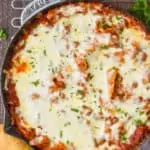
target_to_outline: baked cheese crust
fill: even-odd
[[[132,17],[99,3],[75,3],[73,4],[67,4],[50,10],[43,14],[38,15],[23,31],[20,37],[13,48],[13,54],[8,66],[4,71],[6,75],[5,88],[5,94],[9,105],[12,118],[12,122],[31,144],[41,150],[131,150],[136,149],[149,132],[150,122],[150,36],[139,22]]]

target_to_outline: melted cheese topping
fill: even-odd
[[[111,32],[97,32],[96,30],[98,21],[101,22],[101,26],[124,25],[125,20],[123,15],[114,15],[112,21],[110,18],[96,13],[89,8],[86,14],[75,12],[79,10],[83,11],[81,6],[74,6],[72,7],[64,6],[59,9],[69,17],[63,17],[56,22],[53,26],[47,26],[40,24],[34,29],[32,34],[27,38],[25,47],[14,57],[14,62],[19,55],[20,61],[19,63],[24,62],[29,66],[26,71],[18,72],[16,66],[11,67],[12,79],[15,83],[15,89],[20,102],[20,106],[16,108],[16,112],[28,123],[29,127],[35,127],[37,135],[47,135],[51,140],[52,145],[61,141],[70,149],[71,142],[77,150],[95,150],[109,148],[109,150],[116,148],[116,145],[109,145],[108,142],[111,139],[129,143],[129,138],[134,132],[137,126],[137,123],[149,124],[144,106],[149,96],[150,82],[143,85],[143,80],[146,75],[142,72],[148,72],[150,68],[145,66],[150,62],[150,41],[146,40],[144,32],[135,30],[134,28],[126,28],[118,34],[117,42],[120,43],[116,46],[111,46],[113,41],[113,37]],[[119,81],[123,87],[122,96],[118,95],[117,95],[111,99],[109,94],[114,91],[109,91],[109,87],[113,87],[108,81],[108,71],[113,68],[118,71],[121,78]],[[54,91],[49,90],[54,86],[53,78],[61,73],[63,77],[61,80],[65,83],[65,88]],[[132,51],[134,52],[136,48],[132,45],[135,41],[138,45],[142,56],[142,51],[148,58],[142,62],[140,54],[136,53],[136,56],[132,57]],[[88,62],[88,66],[86,71],[81,71],[82,64],[78,65],[74,58],[76,54],[78,60],[81,57]],[[119,135],[119,128],[123,123],[125,130],[123,135]],[[113,123],[109,117],[116,117],[117,121]],[[131,96],[128,98],[123,96],[130,91]],[[106,142],[99,144],[95,144],[95,141],[99,142],[104,139]],[[143,97],[144,101],[138,101],[139,97]],[[70,29],[66,30],[65,26],[69,26]],[[132,87],[134,82],[137,87]],[[92,47],[94,51],[88,51]],[[119,55],[122,50],[124,54]],[[105,24],[100,21],[105,20]],[[79,44],[76,47],[75,42]],[[112,130],[107,132],[106,129]],[[90,79],[86,79],[87,75]]]

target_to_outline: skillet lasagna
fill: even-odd
[[[134,150],[138,149],[140,144],[150,131],[150,35],[139,22],[132,17],[99,3],[74,3],[72,4],[66,4],[38,15],[35,19],[24,28],[18,40],[13,47],[12,51],[12,55],[7,66],[3,71],[6,75],[5,86],[5,94],[12,120],[12,124],[16,126],[18,130],[29,142],[33,146],[40,150]]]

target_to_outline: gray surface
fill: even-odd
[[[9,38],[6,40],[0,40],[0,66],[2,65],[2,61],[4,58],[7,48],[9,42],[12,36],[17,30],[18,29],[14,29],[11,25],[11,19],[14,17],[19,17],[21,12],[21,10],[16,10],[12,9],[11,5],[11,1],[13,0],[0,0],[0,27],[5,27],[9,35]],[[107,0],[105,1],[109,1],[113,6],[125,9],[131,6],[133,1],[134,0]],[[0,123],[3,123],[3,119],[4,111],[1,101],[1,95],[0,98]],[[150,140],[148,140],[147,144],[145,144],[141,150],[150,150],[150,147],[147,145],[150,145]],[[23,6],[25,6],[29,1],[33,1],[31,0],[21,0],[23,1],[19,4]],[[0,68],[1,70],[1,66]]]

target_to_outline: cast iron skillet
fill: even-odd
[[[19,36],[22,31],[23,28],[34,19],[36,15],[40,12],[44,13],[46,10],[54,8],[62,5],[66,3],[81,2],[81,0],[61,0],[55,3],[51,3],[47,6],[30,16],[20,28],[17,32],[13,37],[6,52],[6,54],[3,60],[2,66],[1,77],[1,92],[3,105],[5,109],[4,122],[4,131],[10,135],[14,136],[23,140],[27,143],[29,142],[19,133],[17,127],[16,129],[15,125],[11,125],[11,117],[9,111],[8,112],[9,108],[8,105],[5,99],[6,94],[4,89],[5,85],[5,80],[6,76],[3,72],[4,68],[7,68],[7,66],[10,60],[13,53],[12,49],[14,45],[14,44],[18,39]],[[150,139],[148,138],[141,147],[141,150],[150,150]],[[84,2],[102,2],[102,0],[82,0]],[[33,150],[35,150],[34,146],[33,148],[32,146]]]

